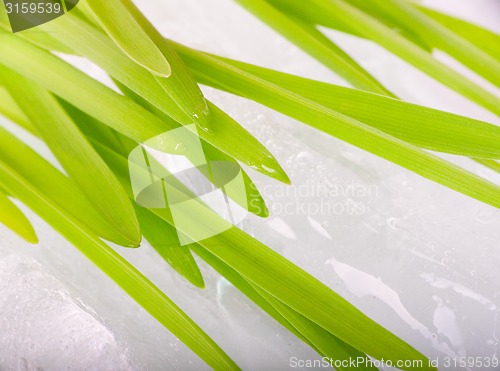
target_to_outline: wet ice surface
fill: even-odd
[[[290,176],[294,186],[283,186],[254,172],[250,172],[262,190],[274,215],[268,220],[249,217],[244,224],[245,229],[335,290],[377,321],[432,358],[450,356],[494,356],[498,350],[499,263],[497,242],[500,234],[500,214],[494,209],[423,179],[396,166],[320,133],[257,104],[206,88],[206,94],[259,138],[276,156]],[[42,242],[37,248],[26,245],[0,226],[0,334],[0,369],[107,369],[112,363],[115,368],[145,370],[176,369],[206,369],[202,362],[139,307],[71,246],[37,218],[32,217]],[[215,339],[244,370],[289,369],[289,358],[319,359],[313,352],[271,320],[223,279],[202,264],[207,287],[204,291],[192,288],[160,261],[151,248],[145,246],[139,250],[119,250],[162,289]],[[176,40],[204,50],[325,81],[342,83],[339,79],[244,12],[230,0],[170,0],[138,3],[163,32]],[[334,32],[328,32],[395,92],[408,100],[495,122],[499,120],[374,46]],[[492,10],[495,1],[430,1],[493,28],[500,23]],[[497,182],[500,177],[466,160],[460,160],[461,164]]]

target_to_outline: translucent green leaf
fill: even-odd
[[[433,370],[428,364],[428,360],[413,348],[367,317],[345,300],[315,279],[270,249],[238,229],[234,227],[214,237],[199,242],[199,244],[230,266],[249,281],[275,297],[280,301],[349,345],[375,358],[395,361],[400,359],[417,360],[422,361],[423,367],[406,369]],[[186,215],[195,216],[192,220],[193,228],[204,228],[204,224],[208,219],[213,223],[217,223],[217,216],[209,211],[206,207],[193,205],[185,210]],[[153,212],[168,222],[175,225],[164,210],[156,209]]]
[[[141,66],[159,77],[166,78],[170,76],[172,72],[169,62],[158,48],[119,0],[110,0],[106,1],[94,0],[88,0],[82,3],[88,6],[100,24],[110,37],[128,57]]]
[[[423,366],[406,369],[435,370],[428,366],[428,360],[409,345],[367,317],[341,297],[314,278],[269,248],[237,228],[233,227],[224,232],[198,242],[198,244],[232,268],[245,279],[271,295],[295,311],[316,324],[352,347],[375,358],[396,361],[400,359],[421,361]],[[189,203],[180,211],[190,223],[190,230],[180,229],[180,231],[194,239],[193,231],[209,228],[213,230],[220,226],[224,226],[228,223],[200,202]],[[108,164],[115,172],[126,189],[130,189],[127,171],[127,159],[117,154]],[[179,230],[179,226],[173,219],[169,209],[150,209],[154,214]],[[183,191],[172,189],[173,193]],[[176,221],[182,215],[176,214]],[[172,192],[170,196],[176,197]]]
[[[469,99],[500,116],[500,98],[491,93],[456,71],[434,58],[431,54],[400,34],[393,28],[388,26],[375,17],[354,6],[343,0],[307,0],[307,4],[317,8],[317,12],[321,12],[347,27],[355,26],[358,33],[365,38],[372,40],[435,79]]]
[[[369,1],[359,0],[349,0],[354,2],[357,6],[366,11],[371,11],[374,7],[378,10],[382,17],[387,17],[398,27],[406,29],[419,36],[424,42],[433,47],[441,50],[452,56],[466,66],[494,84],[500,87],[500,61],[491,56],[480,48],[475,44],[457,34],[427,15],[410,2],[403,0],[373,0]]]
[[[28,78],[33,80],[88,114],[93,116],[122,134],[131,138],[138,142],[142,142],[179,126],[174,120],[163,121],[130,100],[117,94],[61,60],[11,35],[0,30],[0,39],[5,38],[0,44],[0,62]],[[112,76],[171,117],[182,124],[192,124],[151,75],[122,55],[105,36],[70,14],[45,25],[51,25],[61,20],[74,20],[79,26],[72,35],[71,43],[79,48],[80,54],[88,57],[106,70]],[[209,104],[214,120],[218,123],[216,132],[199,131],[200,138],[237,160],[267,175],[289,184],[288,177],[271,153],[249,133],[215,105]],[[64,27],[58,32],[54,30],[52,34],[67,41],[71,23],[63,23]],[[82,96],[82,89],[91,94]]]
[[[312,4],[316,5],[327,14],[336,19],[344,24],[348,24],[354,28],[363,36],[372,40],[388,50],[421,70],[450,88],[455,90],[467,98],[500,116],[500,98],[489,92],[465,77],[460,73],[452,69],[435,59],[427,52],[375,18],[343,0],[307,0]]]
[[[0,183],[14,196],[19,199],[50,224],[90,260],[113,280],[139,304],[164,326],[182,341],[211,367],[222,370],[238,370],[237,366],[212,339],[197,326],[183,311],[136,269],[83,225],[67,209],[70,204],[62,205],[54,198],[40,190],[37,186],[31,182],[31,175],[36,176],[40,169],[31,169],[27,179],[0,158]],[[58,171],[47,163],[45,167],[47,171],[44,174],[48,183],[52,183],[56,187],[60,187]],[[24,148],[22,144],[14,139],[10,139],[11,145]],[[37,162],[45,162],[41,157],[37,157]]]
[[[195,286],[201,288],[205,287],[203,278],[198,266],[191,253],[188,246],[181,246],[177,237],[176,230],[171,225],[156,217],[147,209],[137,206],[136,210],[141,225],[141,229],[145,238],[164,260],[175,270]]]
[[[500,187],[481,178],[459,167],[379,130],[317,103],[309,99],[278,86],[208,55],[180,45],[176,44],[179,52],[201,82],[256,101],[307,124],[315,128],[390,161],[426,178],[481,201],[500,208]]]
[[[42,88],[26,79],[22,76],[0,66],[0,78],[5,84],[16,101],[67,172],[106,221],[121,237],[118,241],[127,246],[139,246],[141,239],[141,235],[138,222],[133,208],[125,192],[112,173],[61,106],[55,97]]]
[[[35,152],[18,140],[11,134],[0,127],[0,159],[14,168],[25,177],[30,178],[30,182],[35,185],[41,191],[48,195],[61,207],[66,208],[71,215],[98,235],[110,241],[116,241],[125,243],[122,236],[116,233],[115,229],[110,227],[107,222],[94,208],[76,185],[67,177],[59,172],[54,173],[52,178],[49,178],[45,175],[52,172],[52,166],[42,159]]]
[[[0,223],[3,224],[28,242],[34,244],[38,244],[38,239],[35,231],[33,227],[29,221],[23,213],[6,195],[4,190],[0,188]]]
[[[419,7],[420,10],[446,27],[481,50],[487,53],[499,62],[500,62],[500,35],[491,31],[466,21],[454,17],[425,7]]]
[[[327,357],[332,360],[345,361],[366,357],[364,354],[346,344],[322,328],[265,292],[251,284],[232,268],[198,244],[194,244],[190,246],[193,251],[257,305],[296,336],[310,346],[322,356]],[[357,367],[361,370],[377,370],[373,367]],[[338,367],[337,370],[349,369],[349,367]]]
[[[334,43],[320,32],[314,27],[304,22],[297,17],[286,15],[282,13],[264,0],[235,0],[240,4],[285,37],[308,53],[357,88],[375,92],[382,94],[390,95],[392,94],[346,53]]]
[[[365,35],[361,35],[357,30],[356,23],[349,24],[345,24],[332,17],[310,2],[304,1],[274,0],[266,0],[277,8],[286,13],[312,25],[317,25],[333,29],[359,37],[370,38]],[[418,45],[424,49],[429,51],[432,49],[415,35],[404,29],[395,29],[396,32]],[[392,26],[392,24],[387,24],[385,25]]]
[[[499,173],[500,173],[500,163],[496,161],[492,160],[482,159],[473,159],[477,162],[486,167]]]
[[[28,128],[32,126],[28,119],[12,98],[8,91],[2,85],[1,87],[2,83],[0,79],[0,114],[24,128]]]
[[[269,212],[264,199],[259,192],[257,186],[252,181],[245,171],[241,169],[246,192],[246,201],[243,205],[240,198],[233,200],[244,208],[254,214],[264,218],[269,216]],[[124,94],[165,121],[171,120],[164,113],[136,94],[118,81],[114,81]],[[208,143],[201,142],[208,163],[222,161],[237,165],[236,161]],[[221,190],[226,193],[225,187]]]
[[[280,72],[233,60],[218,57],[223,61],[281,87],[378,129],[414,145],[431,150],[470,157],[500,158],[500,130],[498,126],[477,120],[417,105],[371,93],[330,84]]]
[[[131,0],[121,0],[125,7],[155,43],[168,60],[171,65],[173,73],[168,79],[158,79],[159,83],[176,103],[182,109],[189,119],[195,122],[204,130],[217,130],[217,122],[213,121],[214,117],[211,114],[210,106],[207,103],[196,81],[175,50],[170,44],[138,9]]]

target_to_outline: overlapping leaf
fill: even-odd
[[[458,72],[437,60],[427,51],[377,18],[375,14],[370,14],[344,0],[308,0],[303,3],[316,10],[308,12],[313,16],[323,13],[321,18],[328,17],[347,28],[354,29],[357,34],[375,42],[440,82],[494,113],[500,116],[500,98],[470,80]],[[363,4],[373,4],[370,2],[359,2]]]
[[[481,178],[455,165],[422,150],[417,147],[360,122],[293,92],[278,86],[208,55],[180,45],[176,44],[179,52],[201,82],[248,98],[259,102],[322,131],[395,163],[431,180],[495,207],[500,207],[500,187]]]
[[[313,26],[301,20],[297,17],[288,16],[282,13],[264,0],[235,0],[240,4],[285,37],[338,74],[357,88],[389,95],[392,94],[346,53],[334,43],[320,32]]]
[[[0,78],[6,85],[13,97],[67,172],[94,206],[99,213],[120,238],[113,240],[113,242],[127,246],[139,246],[141,239],[138,222],[133,208],[124,190],[111,172],[55,98],[44,89],[26,79],[22,76],[0,66]]]
[[[363,91],[343,87],[284,73],[229,59],[216,57],[223,61],[272,83],[324,106],[330,108],[414,145],[431,150],[470,157],[500,158],[500,128],[492,124],[446,112]]]
[[[138,142],[143,142],[180,125],[174,121],[163,121],[128,98],[118,94],[60,59],[43,50],[36,47],[7,32],[0,30],[0,62],[20,74],[38,83],[46,89],[63,98],[73,105],[104,123],[122,134],[131,138]],[[273,156],[252,136],[248,132],[238,125],[217,107],[212,106],[211,112],[218,125],[217,133],[200,130],[198,134],[202,139],[216,147],[232,157],[250,166],[255,169],[285,182],[289,182],[288,178]],[[133,81],[138,84],[144,84],[146,77],[138,73],[130,75],[130,69],[119,69],[129,78],[128,82]],[[149,84],[141,85],[158,100],[165,101],[165,94],[157,96]],[[93,43],[93,48],[98,49],[98,43]],[[107,51],[107,46],[103,46]],[[63,17],[58,19],[67,19]]]
[[[28,242],[35,244],[39,242],[35,231],[33,227],[22,211],[8,198],[6,192],[0,187],[0,223],[3,224]]]
[[[12,167],[10,162],[0,156],[0,184],[8,190],[10,194],[22,201],[49,223],[98,267],[104,272],[156,319],[189,347],[209,365],[215,369],[228,370],[234,370],[239,369],[236,365],[211,338],[198,327],[189,317],[155,286],[151,282],[74,217],[68,208],[71,202],[62,206],[54,196],[42,191],[37,174],[40,169],[31,167],[25,175],[18,172],[16,167]],[[1,149],[6,143],[10,146],[13,155],[22,158],[31,158],[38,164],[43,164],[45,183],[60,187],[59,172],[35,153],[13,137],[7,134],[0,136]]]

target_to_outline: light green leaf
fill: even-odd
[[[278,10],[264,0],[235,0],[237,2],[278,32],[291,41],[357,88],[391,96],[392,94],[345,52],[313,26],[306,23],[297,17],[283,14]]]
[[[159,83],[176,103],[184,112],[190,120],[195,122],[204,130],[218,130],[217,125],[211,113],[210,107],[204,97],[196,81],[175,50],[170,44],[150,22],[138,9],[132,1],[128,0],[121,0],[125,7],[155,43],[168,60],[171,65],[173,73],[168,79],[157,79]]]
[[[345,300],[315,279],[270,249],[238,229],[234,227],[214,237],[199,242],[199,244],[230,266],[249,281],[269,293],[294,310],[351,346],[377,359],[385,359],[395,362],[400,359],[417,360],[422,361],[423,367],[406,369],[433,370],[428,364],[428,360],[413,348],[367,317]],[[191,217],[194,228],[204,228],[207,219],[217,224],[217,217],[204,206],[191,205],[183,211]],[[165,210],[155,209],[154,213],[168,222],[174,224]]]
[[[1,79],[0,82],[0,114],[24,128],[29,128],[33,129],[31,124],[20,108],[18,106],[9,93],[2,85]]]
[[[476,162],[486,167],[499,173],[500,173],[500,163],[496,161],[492,160],[482,159],[474,159]]]
[[[133,207],[121,185],[78,128],[53,96],[42,88],[26,79],[22,76],[0,66],[0,78],[5,84],[14,98],[63,167],[100,214],[107,222],[121,237],[116,243],[121,243],[127,246],[135,247],[139,246],[141,239],[139,225]]]
[[[170,65],[166,58],[158,48],[119,0],[110,0],[106,1],[94,0],[87,0],[81,3],[87,6],[110,37],[130,59],[152,73],[160,77],[165,78],[169,77],[172,73]]]
[[[212,339],[197,326],[183,311],[136,269],[83,225],[66,209],[70,204],[60,205],[57,199],[41,191],[37,185],[31,183],[31,175],[36,176],[40,169],[31,169],[27,179],[0,158],[0,183],[14,196],[23,202],[50,224],[89,259],[112,279],[140,305],[184,343],[209,365],[215,369],[226,370],[238,370],[237,366]],[[58,179],[60,173],[47,163],[45,168],[49,171],[44,173],[48,183],[52,183],[56,187],[60,186]],[[19,147],[24,146],[16,140],[10,139],[11,145]],[[37,157],[37,162],[43,162],[43,158]]]
[[[265,0],[267,1],[277,8],[286,13],[312,25],[317,25],[333,29],[359,37],[367,37],[360,34],[358,31],[355,23],[349,24],[344,24],[323,11],[313,4],[306,1],[273,0]],[[432,49],[415,35],[410,33],[404,29],[395,29],[396,32],[418,45],[424,49],[429,51]],[[379,19],[384,23],[385,19]],[[392,26],[392,24],[386,24],[387,25]]]
[[[254,286],[261,295],[266,300],[310,342],[316,348],[320,355],[327,358],[333,366],[337,361],[342,366],[334,368],[338,371],[351,369],[354,368],[360,370],[379,370],[370,363],[369,357],[336,337],[317,324],[309,320],[301,314],[295,311],[265,291],[255,286]],[[350,367],[350,361],[355,360],[360,364],[356,367]]]
[[[373,16],[367,13],[343,0],[307,0],[306,4],[316,7],[318,12],[321,12],[346,26],[356,25],[356,30],[360,35],[377,43],[430,76],[474,102],[500,116],[500,98],[476,84],[461,74],[435,59],[432,55]]]
[[[491,31],[466,21],[454,17],[428,8],[422,6],[418,8],[432,18],[446,27],[484,52],[488,53],[491,57],[496,59],[500,64],[500,35]]]
[[[269,212],[265,202],[258,190],[257,186],[252,181],[245,171],[241,169],[246,192],[245,202],[242,204],[242,198],[237,197],[234,201],[247,210],[254,214],[264,218],[269,216]],[[132,99],[137,103],[151,112],[163,120],[171,120],[168,116],[141,97],[116,80],[115,83],[124,94]],[[237,165],[236,161],[219,150],[215,147],[205,142],[201,142],[208,163],[218,161],[223,161]],[[223,186],[222,191],[226,194],[225,188]]]
[[[203,83],[224,89],[229,92],[254,100],[280,112],[303,122],[315,128],[390,161],[426,178],[493,206],[500,207],[500,187],[481,178],[459,167],[379,130],[369,126],[304,97],[282,88],[208,55],[180,45],[176,44],[177,49],[190,68],[195,72],[195,76]]]
[[[266,292],[251,284],[232,268],[198,244],[192,244],[190,248],[220,274],[268,314],[300,339],[310,346],[322,356],[327,357],[332,360],[348,360],[362,358],[367,356],[351,347],[305,317],[299,314],[270,295]],[[361,366],[356,369],[363,370],[378,370],[374,367],[363,367]],[[338,367],[337,370],[349,369],[349,367]]]
[[[171,225],[156,217],[147,209],[137,206],[136,211],[141,225],[141,229],[145,238],[164,260],[175,270],[195,286],[201,288],[205,287],[204,281],[200,270],[189,249],[189,246],[184,246],[180,245],[175,229]]]
[[[23,213],[7,196],[2,188],[0,188],[0,222],[24,239],[28,242],[34,244],[38,244],[38,239],[35,231],[30,222]]]
[[[19,173],[26,177],[30,178],[30,182],[35,185],[38,189],[51,197],[58,205],[67,209],[71,214],[73,218],[77,219],[98,235],[110,241],[115,241],[124,242],[123,237],[115,232],[94,208],[76,185],[68,178],[60,172],[55,172],[52,179],[45,175],[52,172],[52,166],[42,159],[35,152],[18,140],[11,134],[0,127],[0,159],[14,168]]]
[[[414,145],[431,150],[470,157],[479,157],[500,159],[500,130],[498,126],[477,120],[417,105],[371,93],[330,84],[280,72],[233,60],[218,57],[223,61],[276,85],[307,98],[324,106],[330,108]]]
[[[93,116],[122,134],[131,138],[138,142],[142,142],[179,126],[174,120],[163,121],[125,97],[121,96],[59,59],[7,33],[0,32],[0,39],[5,38],[0,44],[0,50],[4,49],[5,53],[0,53],[0,61],[19,73],[43,86],[85,112]],[[72,45],[79,48],[79,52],[101,66],[112,76],[181,124],[192,124],[151,75],[122,55],[104,35],[70,14],[44,25],[44,27],[64,20],[63,27],[59,31],[53,30],[54,37],[62,37],[61,41],[70,40]],[[199,137],[231,157],[269,176],[286,183],[290,182],[286,174],[269,151],[249,133],[215,105],[209,104],[214,120],[218,123],[216,132],[199,131]],[[66,20],[73,20],[79,26],[72,32],[71,26],[73,21],[66,23]],[[82,96],[81,90],[86,90],[89,94]],[[70,32],[74,37],[68,38]]]
[[[229,266],[251,283],[270,294],[283,303],[352,347],[378,359],[383,358],[395,362],[402,359],[422,361],[423,367],[405,369],[435,370],[428,366],[428,360],[416,350],[367,317],[341,297],[314,278],[277,253],[237,228],[233,227],[224,232],[198,242],[198,244]],[[190,202],[176,215],[176,219],[185,217],[190,223],[189,230],[181,229],[179,230],[196,241],[193,231],[206,229],[219,230],[227,224],[224,220],[200,202]],[[125,189],[130,190],[126,158],[117,154],[107,162],[122,182]],[[179,225],[175,223],[168,209],[149,209],[157,216],[178,229]],[[183,190],[171,189],[170,197],[179,197],[175,193]]]
[[[466,66],[494,84],[500,87],[500,61],[488,54],[476,45],[452,31],[424,13],[417,7],[411,3],[404,0],[373,0],[369,1],[351,0],[347,0],[354,2],[357,6],[372,14],[371,10],[375,7],[384,18],[389,18],[397,27],[404,28],[415,34],[430,46],[441,50],[452,56]]]

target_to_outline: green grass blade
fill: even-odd
[[[421,360],[424,367],[418,370],[435,370],[431,367],[427,367],[428,362],[426,358],[410,346],[371,320],[349,303],[317,280],[269,248],[237,228],[233,227],[215,236],[198,242],[198,244],[232,268],[245,279],[261,288],[294,310],[351,346],[378,359],[394,360],[409,359]],[[190,233],[197,230],[227,225],[224,220],[200,203],[190,203],[181,211],[190,222],[190,231],[182,230],[180,231],[193,238]],[[117,155],[108,164],[119,178],[126,189],[130,189],[127,168],[127,158]],[[149,209],[157,216],[173,226],[176,226],[168,209]],[[182,215],[176,214],[176,220]]]
[[[300,19],[312,25],[317,25],[333,29],[359,37],[365,37],[358,32],[355,24],[345,24],[332,17],[310,2],[304,1],[274,0],[266,0],[271,4],[282,11],[290,15]],[[398,29],[397,32],[404,37],[426,50],[430,51],[432,48],[430,47],[415,35],[404,29]]]
[[[280,87],[307,98],[326,107],[330,108],[414,145],[431,150],[463,156],[500,159],[500,130],[498,126],[477,120],[445,112],[366,92],[308,79],[225,58],[217,57],[222,61],[254,75]]]
[[[222,61],[180,45],[176,44],[179,52],[201,82],[218,87],[261,103],[271,108],[305,123],[315,128],[338,138],[394,163],[442,185],[496,207],[500,207],[500,187],[485,180],[459,167],[385,133],[292,92],[270,83]]]
[[[373,6],[379,9],[383,17],[388,17],[395,22],[397,27],[405,28],[417,35],[429,45],[445,52],[452,56],[466,66],[494,84],[500,87],[500,62],[478,47],[433,19],[427,15],[414,5],[404,0],[382,0],[362,1],[357,0],[353,1],[362,9],[369,3],[368,12]]]
[[[0,79],[0,115],[2,115],[13,122],[30,131],[34,130],[31,124],[28,119],[12,98],[8,91],[1,85],[2,83]]]
[[[98,235],[110,241],[116,241],[122,244],[126,243],[121,235],[116,233],[93,207],[77,186],[68,178],[60,172],[54,173],[50,164],[49,164],[28,147],[20,142],[11,134],[0,127],[0,159],[4,161],[14,168],[25,177],[29,177],[31,183],[35,184],[38,189],[47,194],[58,203],[59,206],[67,208],[73,217],[81,222]],[[53,172],[54,179],[46,175]]]
[[[125,246],[139,246],[141,239],[141,234],[136,216],[133,207],[121,185],[69,116],[60,105],[56,98],[42,88],[31,82],[20,75],[0,66],[0,78],[6,85],[14,98],[69,175],[75,182],[100,214],[116,232],[122,236],[119,241],[126,241]]]
[[[148,210],[141,207],[137,206],[136,211],[141,225],[141,229],[145,238],[158,253],[171,267],[195,286],[199,288],[204,288],[205,284],[199,268],[188,246],[181,246],[177,237],[176,230],[171,225],[156,217]]]
[[[500,173],[500,163],[496,161],[492,160],[482,159],[476,159],[478,158],[474,159],[476,162],[486,167],[499,173]]]
[[[454,17],[428,8],[422,6],[418,8],[432,18],[458,35],[462,38],[468,41],[479,49],[489,54],[493,58],[500,62],[500,35],[491,31],[466,21]]]
[[[336,337],[321,327],[290,308],[274,297],[258,287],[254,286],[260,294],[266,300],[288,321],[305,337],[310,341],[323,357],[327,357],[329,361],[337,362],[341,365],[347,366],[335,367],[337,371],[355,368],[359,370],[379,370],[369,363],[369,358],[364,354]],[[349,367],[350,360],[358,360],[361,365],[358,367]],[[363,359],[366,361],[360,362],[359,359]]]
[[[157,320],[183,342],[210,366],[215,369],[226,370],[238,370],[237,366],[212,339],[163,293],[129,263],[71,216],[66,210],[15,171],[5,163],[0,160],[0,181],[14,196],[22,201],[50,224],[90,260],[105,273]],[[52,177],[53,174],[47,173],[46,177]]]
[[[0,30],[0,63],[36,82],[53,93],[63,98],[76,107],[85,112],[124,135],[129,137],[138,142],[143,142],[167,131],[180,126],[172,121],[167,122],[163,121],[128,98],[122,96],[91,78],[67,63],[45,51],[34,46],[9,33]],[[270,152],[249,133],[223,112],[214,105],[211,110],[220,130],[216,133],[199,130],[200,138],[216,147],[228,155],[257,170],[278,180],[289,183],[289,179]],[[141,77],[133,74],[132,80],[138,82],[142,81]],[[122,70],[126,75],[131,71]],[[144,86],[149,92],[149,85]],[[164,99],[162,95],[156,99]]]
[[[28,242],[34,244],[38,244],[38,239],[35,231],[30,222],[20,209],[7,197],[4,190],[0,188],[0,223],[4,225]]]
[[[314,27],[302,21],[298,18],[285,15],[264,0],[235,0],[241,5],[261,20],[295,44],[357,88],[391,96],[391,93],[346,53],[334,43]]]
[[[65,16],[43,26],[49,32],[61,41],[76,49],[78,53],[88,58],[105,70],[115,79],[177,122],[186,125],[192,124],[192,120],[176,104],[152,76],[127,58],[108,40],[106,36],[76,16],[69,14],[66,18]],[[218,129],[216,132],[201,132],[200,136],[206,141],[232,157],[252,167],[256,170],[285,183],[289,183],[289,179],[270,152],[235,121],[216,106],[207,101]],[[173,125],[177,125],[173,121],[169,120]],[[238,141],[235,144],[235,137]]]
[[[356,25],[358,31],[361,35],[374,41],[380,45],[440,82],[461,94],[472,101],[480,105],[494,113],[500,116],[500,99],[493,94],[473,82],[458,72],[450,68],[432,57],[432,55],[421,48],[375,18],[343,0],[308,0],[308,4],[310,3],[331,17],[346,25]]]
[[[310,320],[296,312],[259,288],[252,285],[232,268],[198,244],[192,244],[191,249],[220,274],[257,305],[283,326],[304,342],[310,346],[322,356],[334,360],[341,360],[358,359],[358,357],[365,357],[365,355],[341,341]],[[376,370],[376,368],[368,367],[365,368],[361,367],[357,369],[370,370]],[[349,368],[340,367],[336,370],[341,370]]]
[[[169,79],[158,79],[159,83],[189,118],[200,126],[204,130],[211,130],[218,131],[217,124],[213,119],[210,108],[193,76],[175,50],[170,44],[138,9],[131,0],[121,0],[124,6],[141,26],[166,57],[171,65],[173,72]]]
[[[203,240],[199,244],[230,266],[249,281],[274,296],[279,300],[332,334],[353,347],[378,359],[383,358],[387,360],[410,359],[421,360],[424,366],[422,370],[430,370],[434,368],[426,367],[428,360],[413,348],[368,318],[353,306],[315,279],[276,253],[235,227],[209,239]],[[192,221],[194,225],[203,228],[207,220],[216,220],[217,216],[213,214],[207,216],[207,208],[186,210],[187,215],[195,216]],[[164,210],[157,209],[152,211],[170,223],[174,223]]]
[[[269,216],[269,212],[265,201],[259,192],[257,186],[252,181],[245,171],[241,169],[246,192],[246,202],[242,205],[240,197],[233,201],[235,201],[247,210],[256,215],[264,218]],[[132,99],[138,104],[152,112],[163,120],[169,120],[168,116],[125,86],[116,80],[115,83],[124,94]],[[236,161],[208,143],[201,142],[207,160],[208,162],[221,161],[237,164]],[[226,193],[225,187],[221,190]]]
[[[170,64],[158,48],[119,0],[110,0],[106,1],[94,0],[88,0],[82,3],[86,4],[101,26],[120,49],[133,61],[153,74],[163,78],[169,77],[172,73]]]

